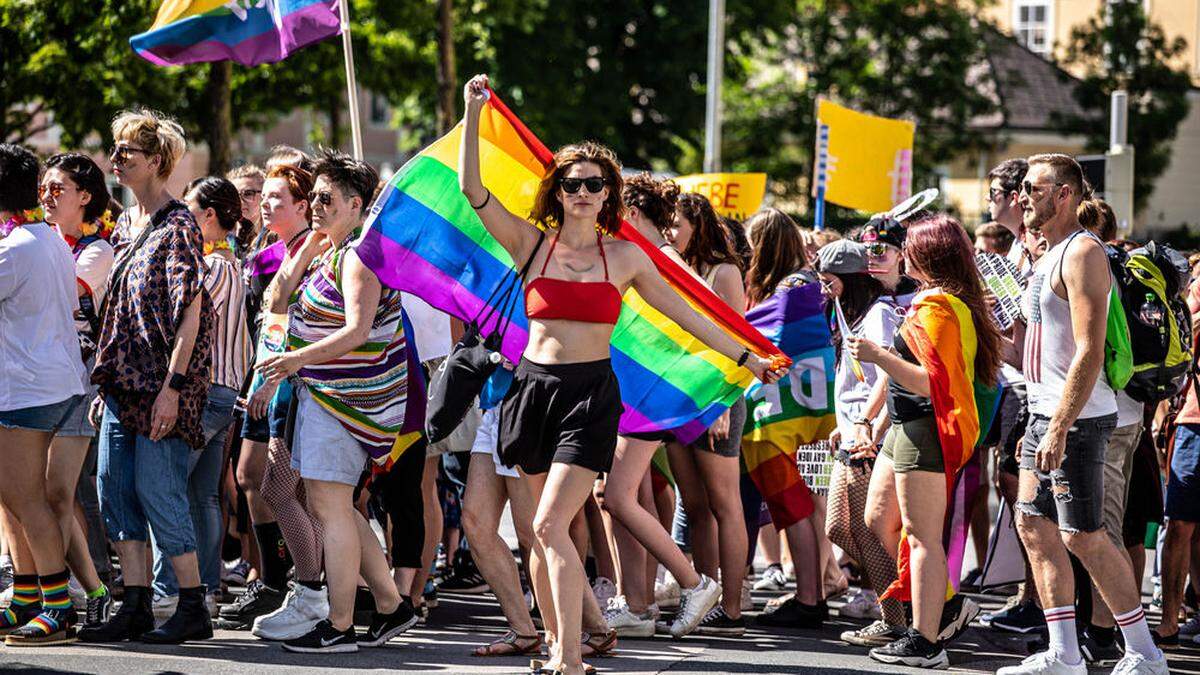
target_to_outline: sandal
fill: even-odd
[[[581,640],[582,651],[581,654],[583,658],[594,657],[592,656],[604,657],[611,656],[617,644],[617,632],[614,630],[609,630],[603,633],[593,634],[586,631],[582,633]]]
[[[542,642],[540,635],[520,635],[513,630],[509,630],[501,638],[486,645],[477,648],[472,652],[475,657],[521,656],[540,653]],[[525,642],[529,643],[523,646],[518,642]]]

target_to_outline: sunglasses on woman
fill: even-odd
[[[148,154],[146,150],[132,146],[124,145],[112,147],[109,151],[109,157],[112,162],[116,164],[124,164],[130,159],[131,153]]]
[[[57,199],[65,192],[65,186],[57,183],[52,183],[48,185],[39,185],[37,191],[39,200],[45,199],[47,194],[53,199]]]
[[[595,194],[601,192],[606,185],[606,180],[602,177],[590,177],[586,178],[562,178],[559,184],[565,193],[572,194],[578,193],[581,187],[585,187],[589,193]]]
[[[883,257],[889,252],[889,245],[882,243],[872,243],[866,245],[866,249],[869,256],[876,257]]]
[[[319,203],[323,206],[327,207],[331,205],[333,197],[332,193],[327,191],[321,192],[313,192],[309,194],[309,202],[313,204]]]

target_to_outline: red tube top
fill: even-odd
[[[539,276],[527,284],[525,290],[526,313],[529,318],[545,320],[568,320],[616,325],[622,302],[620,291],[608,280],[608,270],[601,235],[596,233],[605,272],[605,280],[592,282],[571,281],[546,277],[545,271],[558,239],[556,235]]]

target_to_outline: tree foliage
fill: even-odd
[[[1189,108],[1187,94],[1192,84],[1185,68],[1171,65],[1188,47],[1182,36],[1170,41],[1160,26],[1151,22],[1145,14],[1142,3],[1125,1],[1107,4],[1084,25],[1073,29],[1066,51],[1065,63],[1083,68],[1084,75],[1076,91],[1076,99],[1090,115],[1063,120],[1067,130],[1086,135],[1088,149],[1097,153],[1109,147],[1109,109],[1111,92],[1125,89],[1129,100],[1128,140],[1134,147],[1134,191],[1135,209],[1140,211],[1147,203],[1154,189],[1154,182],[1168,167],[1171,155],[1171,142],[1175,137],[1179,123],[1187,116]]]

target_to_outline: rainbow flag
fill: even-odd
[[[931,399],[944,461],[947,499],[947,527],[944,531],[944,544],[951,560],[957,557],[959,566],[968,523],[961,513],[956,516],[955,511],[964,507],[969,496],[971,476],[960,482],[960,474],[971,458],[978,442],[986,433],[997,410],[999,389],[986,387],[976,380],[974,369],[977,349],[977,335],[969,308],[954,295],[927,291],[916,295],[901,329],[905,342],[929,374]],[[897,578],[882,597],[911,601],[910,549],[906,533],[902,533],[897,559]],[[948,583],[948,595],[953,595],[955,583]]]
[[[160,66],[227,60],[250,66],[282,60],[298,49],[341,32],[338,0],[164,0],[150,29],[131,38],[130,43],[138,55]]]
[[[812,283],[780,291],[749,311],[746,319],[793,360],[794,365],[787,378],[770,386],[756,381],[746,393],[747,417],[742,440],[742,456],[747,470],[767,505],[776,528],[781,529],[807,518],[813,511],[812,495],[799,472],[796,459],[797,448],[828,436],[835,426],[834,407],[835,351],[831,343],[831,331],[825,317],[819,283]]]
[[[361,260],[388,286],[417,295],[436,308],[468,322],[478,316],[495,289],[514,266],[510,255],[487,231],[459,189],[457,169],[462,130],[460,125],[418,154],[395,174],[372,208],[364,233],[356,245]],[[696,439],[738,397],[753,378],[749,371],[705,346],[630,290],[625,296],[621,315],[612,337],[612,360],[626,409],[620,424],[622,432],[641,432],[671,429],[685,442]],[[481,176],[488,189],[514,214],[528,214],[553,155],[493,93],[481,113],[479,127]],[[787,360],[773,345],[690,274],[653,247],[626,223],[617,236],[640,245],[656,264],[661,274],[693,307],[757,353]],[[516,363],[528,342],[528,321],[521,301],[506,312],[510,323],[500,351]],[[501,318],[495,315],[483,325],[490,331]]]

